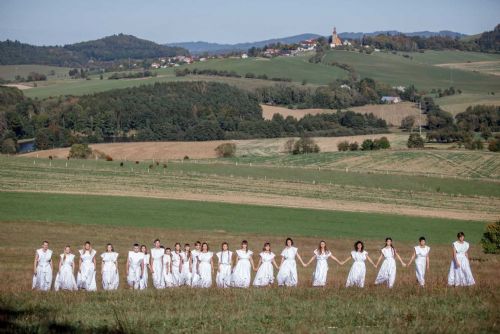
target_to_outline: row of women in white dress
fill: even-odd
[[[298,285],[297,259],[305,268],[316,259],[316,267],[313,274],[312,286],[326,286],[329,259],[334,259],[340,266],[353,259],[352,265],[347,278],[346,287],[365,287],[366,259],[376,268],[383,259],[382,264],[375,280],[375,284],[385,284],[392,289],[396,278],[396,259],[406,266],[394,247],[391,238],[387,238],[377,263],[369,257],[361,241],[356,242],[350,257],[340,262],[328,249],[322,240],[310,260],[304,263],[291,239],[287,238],[285,248],[281,253],[281,261],[278,265],[269,243],[265,244],[259,256],[259,263],[255,265],[253,259],[253,252],[248,249],[248,243],[243,241],[240,249],[235,252],[236,260],[233,268],[233,253],[229,249],[227,243],[223,243],[220,251],[216,253],[218,265],[214,267],[214,254],[210,251],[207,243],[195,242],[195,249],[191,250],[187,243],[182,251],[181,245],[176,243],[173,251],[160,245],[159,240],[155,240],[155,246],[149,255],[146,247],[136,244],[128,255],[126,271],[128,285],[135,289],[145,289],[148,285],[148,271],[152,276],[153,286],[158,289],[175,287],[185,285],[195,287],[209,288],[213,285],[212,279],[213,273],[216,269],[215,285],[222,288],[233,287],[246,288],[251,285],[261,287],[273,285],[275,281],[274,268],[278,270],[276,280],[279,286],[294,286]],[[86,243],[80,253],[80,267],[75,281],[74,273],[74,257],[68,246],[62,254],[58,272],[54,285],[54,289],[96,291],[95,272],[95,251],[91,248],[90,243]],[[447,283],[452,286],[469,286],[475,284],[470,267],[467,253],[469,245],[464,239],[464,234],[459,232],[457,241],[453,243],[453,255]],[[43,247],[37,251],[35,262],[35,274],[33,278],[33,289],[50,290],[52,278],[52,253],[48,248],[48,243],[44,242]],[[117,261],[118,253],[114,252],[112,246],[108,244],[106,252],[102,254],[102,285],[105,290],[118,289],[119,279]],[[421,237],[408,264],[415,261],[416,279],[421,286],[425,286],[425,274],[429,267],[429,256],[430,248],[425,243],[425,238]],[[257,272],[252,283],[251,278],[252,269]]]

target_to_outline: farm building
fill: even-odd
[[[35,138],[31,138],[29,139],[18,140],[17,142],[18,146],[18,153],[24,153],[31,152],[35,150]]]
[[[388,96],[384,96],[381,98],[381,102],[389,104],[394,104],[399,103],[401,102],[401,98],[399,97]]]

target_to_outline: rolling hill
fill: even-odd
[[[105,37],[100,39],[61,46],[37,46],[14,41],[7,40],[0,43],[0,65],[36,64],[45,65],[51,65],[73,67],[78,67],[87,64],[89,60],[104,61],[110,61],[130,58],[139,59],[188,54],[188,50],[178,47],[173,47],[161,45],[130,35],[119,34]]]

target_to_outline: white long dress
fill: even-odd
[[[191,262],[192,266],[191,281],[191,286],[193,287],[197,287],[201,284],[200,279],[201,279],[199,274],[197,270],[198,256],[201,252],[195,249],[196,250],[191,251]]]
[[[174,280],[171,270],[171,267],[172,259],[170,255],[165,254],[163,257],[163,273],[162,271],[163,279],[163,286],[167,288],[175,287]]]
[[[429,253],[430,249],[430,247],[426,246],[422,247],[418,246],[414,246],[416,256],[415,261],[416,273],[416,277],[420,285],[423,286],[425,285],[425,277],[427,261],[427,257]]]
[[[103,262],[102,275],[102,285],[104,290],[114,290],[118,289],[119,283],[119,275],[118,271],[117,264],[118,253],[114,252],[106,252],[100,255]]]
[[[384,260],[379,271],[374,284],[379,284],[386,283],[389,288],[392,288],[395,282],[396,274],[396,262],[394,257],[396,252],[391,248],[383,248],[382,253],[385,259]]]
[[[82,260],[77,277],[77,285],[79,289],[89,291],[97,291],[96,278],[96,272],[94,263],[94,259],[96,252],[93,248],[91,251],[79,250],[81,260]]]
[[[198,264],[198,270],[199,280],[196,286],[203,288],[208,288],[212,286],[212,270],[211,261],[213,257],[213,252],[207,251],[209,252],[200,252],[197,254]]]
[[[316,287],[325,286],[326,284],[328,268],[328,259],[331,255],[331,251],[326,251],[325,253],[321,253],[320,254],[318,250],[315,250],[314,253],[316,257],[316,267],[314,272],[313,275],[312,285]]]
[[[180,267],[182,260],[181,253],[172,252],[172,273],[173,283],[176,287],[181,285],[181,278]],[[187,265],[186,263],[182,266]]]
[[[261,252],[260,254],[261,260],[261,264],[257,272],[253,282],[253,286],[262,287],[272,285],[274,282],[274,272],[272,260],[273,261],[276,255],[272,252]]]
[[[470,286],[475,284],[475,281],[473,277],[468,258],[467,258],[466,254],[469,248],[469,243],[464,241],[463,243],[456,241],[453,244],[454,249],[455,247],[457,261],[460,263],[460,267],[455,263],[454,259],[452,260],[448,277],[448,285],[453,286]]]
[[[234,252],[228,251],[221,251],[216,254],[218,261],[218,271],[216,277],[216,281],[217,287],[222,288],[226,288],[230,287],[231,275],[231,261],[233,253]]]
[[[142,270],[141,266],[144,262],[144,258],[145,254],[140,252],[129,251],[128,258],[129,265],[129,269],[128,273],[127,280],[129,286],[135,289],[139,289],[140,287],[141,278],[142,274]]]
[[[49,291],[51,287],[52,283],[52,275],[51,260],[53,252],[48,248],[45,252],[42,247],[36,251],[38,258],[38,262],[36,270],[36,275],[33,276],[33,280],[32,289],[44,291]]]
[[[356,251],[351,251],[351,256],[353,260],[353,263],[348,275],[346,283],[346,287],[351,287],[353,286],[363,288],[365,283],[366,269],[365,262],[367,258],[368,252],[364,251],[360,252]]]
[[[140,281],[140,289],[142,290],[147,289],[148,285],[149,274],[148,273],[148,269],[150,265],[150,254],[144,254],[144,260],[143,258],[144,264],[144,271],[142,277]]]
[[[187,254],[186,252],[181,252],[181,256],[183,261],[182,272],[181,270],[180,281],[180,285],[183,285],[190,286],[192,282],[192,276],[190,267],[189,263],[190,259]]]
[[[64,290],[68,290],[73,291],[78,289],[74,274],[74,263],[75,255],[73,254],[60,254],[62,264],[57,275],[54,283],[54,287],[55,291]]]
[[[278,286],[287,286],[291,287],[293,286],[297,286],[298,282],[297,268],[295,259],[298,249],[292,246],[293,247],[287,247],[282,251],[281,256],[285,258],[281,265],[277,276]]]
[[[240,249],[236,251],[238,261],[236,265],[233,270],[231,277],[231,281],[230,285],[233,287],[242,288],[249,288],[251,281],[251,270],[252,268],[250,260],[253,254],[251,250],[245,251]]]
[[[160,289],[164,288],[163,271],[163,263],[164,249],[160,248],[154,248],[150,250],[152,251],[151,252],[153,274],[152,275],[153,285],[156,289]]]

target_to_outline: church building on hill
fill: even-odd
[[[332,40],[330,46],[332,48],[334,48],[338,46],[342,46],[342,42],[340,38],[338,36],[336,31],[336,27],[334,27],[333,30],[332,36]]]

